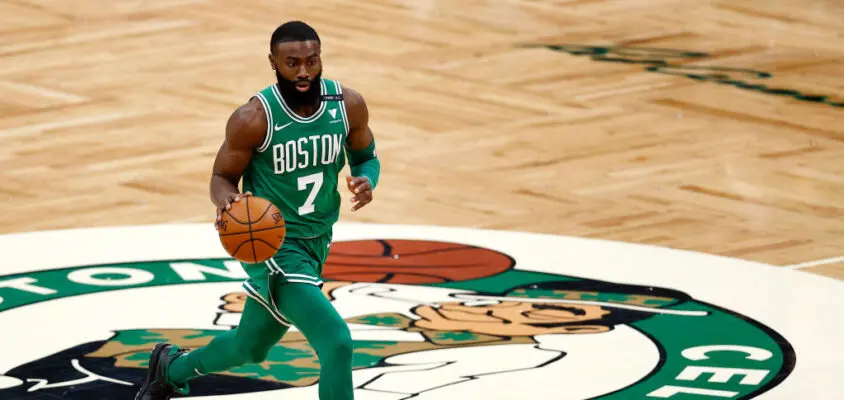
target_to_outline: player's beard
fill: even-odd
[[[295,109],[304,106],[312,106],[315,110],[319,105],[321,90],[321,82],[322,70],[317,74],[314,79],[310,80],[310,88],[305,92],[300,92],[295,86],[298,81],[291,81],[283,78],[277,70],[275,73],[277,78],[278,86],[280,93],[287,104],[290,108]]]

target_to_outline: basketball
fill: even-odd
[[[239,261],[247,263],[261,263],[271,258],[280,248],[283,243],[286,232],[285,221],[279,209],[269,201],[263,198],[254,196],[249,196],[231,204],[231,209],[223,211],[219,225],[219,237],[223,247],[231,257]]]
[[[419,284],[466,281],[496,275],[512,268],[516,262],[508,255],[489,249],[464,244],[435,241],[386,239],[337,242],[333,244],[325,265],[323,275],[327,279],[341,281],[392,283],[399,284]]]

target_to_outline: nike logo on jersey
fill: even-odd
[[[285,128],[293,123],[292,121],[284,125],[282,125],[280,126],[276,124],[274,127],[275,132],[276,131],[279,131]]]
[[[336,118],[337,109],[331,109],[330,111],[329,109],[329,114],[330,114],[332,118]]]

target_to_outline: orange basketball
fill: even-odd
[[[368,240],[346,241],[333,243],[322,274],[326,279],[338,281],[375,282],[402,284],[419,284],[463,281],[493,276],[509,270],[516,264],[510,256],[494,250],[463,244],[437,241],[390,239]]]
[[[269,201],[260,197],[250,196],[233,203],[230,209],[223,212],[218,230],[220,240],[227,253],[237,260],[247,263],[261,263],[271,258],[280,248],[283,243],[286,233],[285,221],[279,209]]]

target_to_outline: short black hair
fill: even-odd
[[[271,52],[274,52],[275,45],[279,43],[295,41],[305,41],[314,40],[321,44],[320,38],[315,30],[311,26],[304,22],[296,20],[287,22],[277,27],[271,36],[270,47]]]

